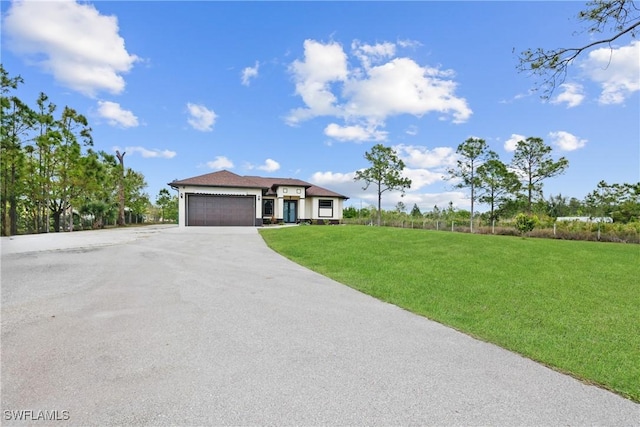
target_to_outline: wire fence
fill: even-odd
[[[640,244],[640,222],[625,224],[571,221],[571,222],[562,221],[542,224],[526,234],[527,237],[544,238],[567,240],[576,240]],[[383,218],[380,226],[452,232],[520,236],[520,232],[515,227],[511,221],[497,221],[489,225],[475,220],[472,231],[470,221],[440,220],[421,218],[387,219]],[[377,219],[372,218],[346,218],[342,220],[342,224],[377,226]]]

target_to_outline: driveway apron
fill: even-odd
[[[304,268],[269,250],[254,227],[142,227],[138,228],[2,238],[2,369],[1,386],[2,425],[519,425],[640,425],[640,406],[617,395],[566,376],[520,356],[365,295]]]

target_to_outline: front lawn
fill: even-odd
[[[320,227],[310,226],[260,230],[261,234],[271,248],[298,263],[356,289],[484,340],[492,342],[579,378],[607,388],[636,401],[640,401],[640,246],[634,245],[539,239],[364,226],[348,226]]]

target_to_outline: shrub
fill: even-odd
[[[523,236],[527,233],[532,231],[535,227],[539,221],[536,216],[528,215],[523,213],[519,213],[515,218],[514,226]]]

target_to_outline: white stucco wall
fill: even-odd
[[[297,197],[304,199],[305,197],[305,187],[285,186],[279,186],[276,193],[278,198],[282,198],[286,196]]]
[[[342,198],[324,197],[313,197],[307,199],[305,217],[308,219],[342,220],[344,200]],[[333,200],[333,216],[320,216],[319,205],[319,200]]]

